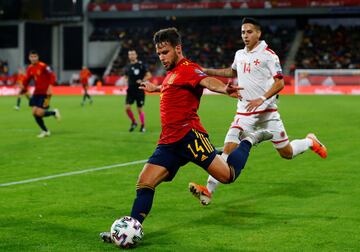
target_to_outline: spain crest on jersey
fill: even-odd
[[[176,74],[172,74],[169,78],[169,80],[167,82],[168,85],[173,84],[174,81],[177,75]]]

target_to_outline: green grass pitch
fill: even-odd
[[[189,193],[187,187],[190,181],[205,183],[208,174],[192,163],[182,167],[173,182],[161,184],[157,189],[152,210],[143,225],[145,234],[143,242],[135,251],[360,251],[360,96],[281,96],[279,106],[290,139],[302,138],[309,132],[314,132],[328,146],[329,156],[325,161],[310,151],[290,161],[280,158],[270,143],[264,143],[252,149],[247,165],[240,177],[234,184],[220,186],[210,206],[204,208]],[[53,136],[45,139],[36,139],[39,130],[24,99],[20,111],[14,111],[15,97],[0,97],[0,184],[146,159],[153,153],[160,132],[159,109],[159,96],[147,96],[145,108],[147,127],[145,135],[139,132],[128,133],[129,121],[124,112],[124,96],[94,97],[94,104],[80,107],[80,96],[53,97],[51,106],[60,108],[63,118],[59,123],[53,118],[44,119]],[[0,186],[0,251],[115,251],[116,247],[100,242],[98,232],[106,231],[117,217],[129,215],[135,194],[135,184],[143,163],[23,184]],[[213,144],[222,147],[224,137],[235,111],[236,100],[221,96],[204,96],[200,108],[200,116]]]

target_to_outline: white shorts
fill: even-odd
[[[240,142],[239,137],[238,137],[241,130],[252,131],[263,129],[267,129],[273,134],[273,138],[271,140],[275,148],[278,149],[285,147],[289,142],[288,137],[279,113],[276,111],[270,111],[272,112],[251,113],[247,113],[237,114],[234,119],[229,129],[225,138],[224,143],[232,142],[239,144]]]

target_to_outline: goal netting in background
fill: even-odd
[[[296,69],[295,72],[295,94],[347,94],[360,95],[360,69]]]

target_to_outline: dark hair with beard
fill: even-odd
[[[154,34],[153,41],[155,45],[165,42],[168,42],[170,45],[174,47],[178,45],[181,45],[181,36],[177,29],[173,27],[170,28],[162,29],[158,31]]]
[[[261,31],[261,26],[259,22],[255,19],[253,18],[249,18],[245,17],[244,19],[243,17],[242,24],[244,24],[249,23],[254,25],[257,29]]]

